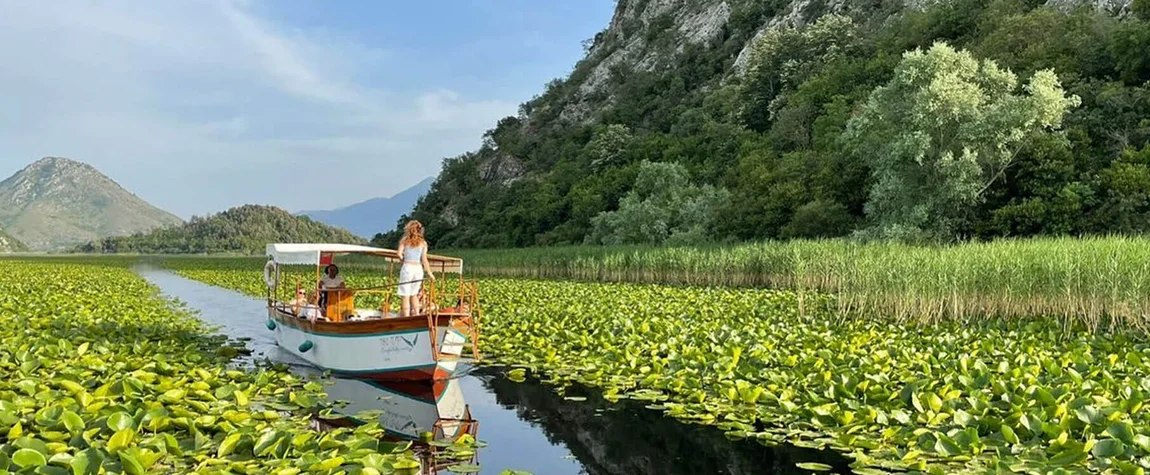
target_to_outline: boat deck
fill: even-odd
[[[427,327],[429,318],[428,314],[423,314],[406,317],[399,317],[396,312],[390,312],[385,318],[379,310],[364,310],[368,317],[335,322],[320,318],[315,323],[291,313],[290,307],[280,304],[273,306],[277,319],[285,324],[315,333],[348,334],[357,334],[376,333],[399,330]],[[437,326],[448,326],[453,319],[465,318],[471,314],[460,311],[458,308],[446,308],[440,310],[436,316]],[[362,315],[357,309],[357,315]]]

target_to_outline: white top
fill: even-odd
[[[344,280],[342,276],[338,275],[336,277],[332,278],[325,274],[320,278],[320,285],[322,289],[333,289],[340,288],[344,287]]]
[[[303,318],[312,319],[317,319],[320,315],[320,310],[318,306],[310,304],[301,307],[299,313],[299,317]]]

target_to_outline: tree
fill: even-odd
[[[1150,175],[1150,145],[1140,150],[1127,149],[1108,167],[1100,172],[1098,177],[1100,190],[1103,194],[1103,204],[1097,214],[1100,226],[1112,232],[1132,234],[1150,232]]]
[[[591,165],[597,169],[618,164],[632,136],[630,129],[624,125],[617,124],[596,127],[591,139],[586,146],[586,151],[592,160]]]
[[[1002,177],[1020,148],[1032,135],[1058,129],[1067,110],[1079,104],[1079,98],[1066,95],[1053,71],[1037,71],[1019,94],[1017,77],[990,60],[979,61],[966,51],[958,51],[944,43],[935,43],[927,52],[918,49],[905,53],[890,82],[875,89],[860,111],[849,122],[844,138],[852,150],[870,165],[874,181],[865,209],[873,225],[863,236],[909,240],[949,240],[989,187]]]
[[[743,123],[752,130],[765,131],[776,118],[779,110],[785,106],[786,92],[796,87],[827,64],[838,58],[851,55],[856,45],[856,26],[849,17],[831,14],[820,18],[815,24],[802,28],[786,28],[770,29],[751,45],[748,68],[742,79],[741,96],[743,103],[741,112]]]
[[[1131,4],[1131,12],[1136,18],[1150,22],[1150,0],[1134,0]]]
[[[700,187],[690,183],[689,175],[685,167],[676,163],[656,163],[645,161],[640,164],[640,170],[632,189],[620,202],[618,210],[601,213],[592,219],[592,231],[585,241],[589,244],[691,244],[709,241],[709,231],[715,211],[729,199],[729,193],[724,189],[706,185]]]
[[[1150,19],[1143,21],[1131,19],[1120,24],[1112,34],[1110,45],[1110,53],[1115,59],[1120,79],[1131,85],[1140,85],[1150,80],[1150,58],[1147,52],[1150,48]],[[1150,0],[1142,0],[1149,5]],[[1150,10],[1145,15],[1150,17]]]
[[[794,238],[830,238],[844,236],[851,231],[855,223],[855,219],[842,204],[827,200],[814,200],[797,208],[791,220],[782,230],[782,237],[789,239]]]

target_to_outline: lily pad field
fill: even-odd
[[[839,295],[811,290],[495,278],[480,278],[484,363],[507,367],[512,378],[538,377],[561,392],[575,384],[599,389],[607,399],[634,399],[686,423],[713,425],[730,437],[751,439],[768,446],[830,447],[853,459],[855,473],[1143,473],[1150,465],[1150,418],[1144,405],[1150,389],[1150,349],[1143,331],[1127,324],[1100,328],[1083,321],[1042,316],[920,321],[843,313]],[[228,344],[131,273],[131,258],[0,261],[0,312],[5,322],[0,360],[5,376],[0,384],[0,469],[47,473],[156,472],[385,473],[411,461],[406,448],[376,442],[372,426],[328,433],[312,433],[305,414],[324,403],[316,387],[276,368],[232,369]],[[263,298],[265,293],[259,258],[157,258],[152,261],[186,277]],[[343,268],[350,286],[380,285],[385,277],[379,269],[349,265]],[[825,467],[804,464],[812,472]]]
[[[855,472],[914,471],[933,473],[1085,473],[1089,472],[1142,473],[1150,464],[1150,420],[1143,405],[1150,386],[1150,348],[1142,332],[1124,327],[1103,331],[1057,318],[952,319],[923,323],[842,316],[832,294],[743,288],[503,279],[482,279],[481,283],[483,347],[487,362],[515,367],[512,376],[533,374],[557,386],[580,384],[600,388],[606,397],[647,400],[652,408],[684,421],[715,425],[731,437],[752,438],[766,445],[783,444],[833,448],[855,459]],[[259,260],[171,259],[164,264],[187,277],[262,297]],[[349,280],[353,286],[383,282],[378,270],[348,268]]]
[[[320,433],[311,429],[312,415],[326,405],[321,385],[269,367],[243,371],[228,364],[238,351],[172,302],[159,297],[155,289],[131,272],[128,259],[84,259],[76,261],[56,260],[0,260],[0,425],[0,473],[74,474],[211,473],[409,473],[418,463],[405,444],[385,443],[377,437],[384,431],[377,423]]]

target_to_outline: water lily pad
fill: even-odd
[[[37,467],[47,464],[47,459],[43,453],[32,449],[20,449],[11,454],[11,462],[21,467]]]
[[[1121,440],[1115,439],[1103,439],[1096,443],[1091,452],[1095,457],[1102,458],[1109,458],[1121,455],[1125,452],[1125,446]]]
[[[108,416],[106,423],[108,428],[114,431],[119,431],[134,428],[135,426],[135,422],[131,416],[124,412],[117,412]]]

